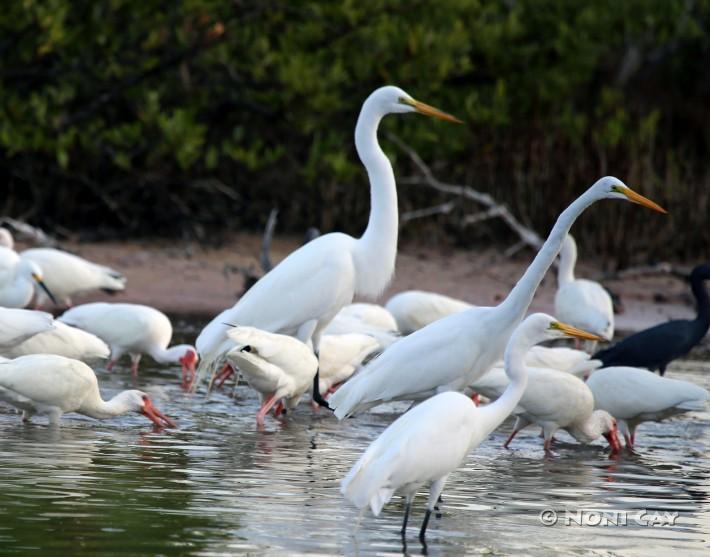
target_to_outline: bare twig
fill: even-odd
[[[56,239],[48,235],[40,228],[30,225],[26,222],[8,217],[0,217],[0,226],[6,226],[23,239],[31,242],[36,245],[51,247],[59,245]]]
[[[455,203],[451,202],[445,202],[445,203],[426,208],[403,212],[400,217],[400,223],[403,224],[409,221],[438,214],[449,214],[455,207]]]
[[[407,154],[421,173],[421,177],[410,177],[397,180],[402,184],[425,185],[445,194],[469,199],[485,207],[485,211],[464,218],[463,225],[471,224],[491,218],[498,217],[520,237],[521,241],[535,250],[539,250],[543,244],[542,238],[535,232],[518,221],[504,204],[498,202],[490,195],[467,186],[445,183],[436,178],[428,165],[421,159],[417,153],[394,134],[388,134],[388,138]]]

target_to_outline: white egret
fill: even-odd
[[[277,404],[275,414],[279,416],[282,410],[295,408],[303,395],[312,385],[318,366],[318,360],[309,347],[297,339],[290,336],[272,333],[252,327],[237,326],[226,332],[235,347],[226,354],[227,360],[238,369],[249,385],[261,395],[262,403],[257,415],[257,425],[263,425],[265,416]]]
[[[577,248],[574,238],[568,233],[560,249],[558,273],[558,288],[554,299],[555,315],[564,321],[594,333],[609,342],[613,337],[614,331],[614,320],[613,305],[611,297],[607,290],[597,282],[585,279],[575,279],[574,270],[577,257]],[[588,347],[590,352],[594,351],[595,342]]]
[[[88,332],[65,324],[55,320],[53,329],[39,333],[16,345],[5,349],[0,348],[0,354],[10,358],[15,358],[26,355],[35,354],[54,354],[82,361],[87,363],[95,360],[108,358],[110,354],[109,348],[103,340]]]
[[[368,225],[363,235],[358,239],[342,233],[324,234],[294,251],[263,277],[230,309],[223,311],[204,328],[196,342],[202,361],[200,370],[209,368],[214,372],[221,358],[233,345],[226,335],[229,325],[253,326],[266,331],[294,336],[304,342],[311,341],[316,352],[319,348],[321,334],[332,318],[357,295],[370,298],[378,296],[389,282],[394,270],[398,230],[398,214],[396,186],[392,166],[377,142],[377,131],[381,119],[388,114],[416,112],[448,121],[459,122],[455,118],[416,100],[397,87],[388,86],[377,89],[364,101],[355,130],[355,145],[359,156],[368,173],[371,188],[371,210]],[[317,390],[317,375],[314,384],[314,395],[318,402],[325,405]]]
[[[58,320],[67,324],[87,331],[97,336],[109,345],[111,353],[107,369],[111,370],[117,361],[125,354],[129,354],[132,362],[132,373],[136,375],[142,354],[149,354],[157,363],[181,363],[183,384],[185,387],[194,372],[197,361],[197,351],[192,345],[184,344],[167,347],[173,335],[172,326],[168,317],[156,309],[145,305],[117,303],[91,303],[77,306],[66,311]]]
[[[635,432],[639,424],[646,421],[659,421],[677,414],[692,410],[702,410],[710,397],[710,393],[705,389],[690,382],[662,377],[643,369],[628,367],[610,367],[593,372],[587,381],[587,385],[594,395],[595,407],[607,411],[618,420],[619,429],[624,437],[627,447],[633,448],[635,443]]]
[[[531,264],[505,300],[496,307],[477,307],[443,318],[399,340],[338,390],[329,401],[339,419],[391,400],[419,400],[444,390],[462,390],[488,371],[503,354],[506,343],[514,329],[524,316],[545,273],[554,260],[566,234],[575,220],[588,206],[601,199],[621,199],[638,203],[654,210],[665,213],[660,206],[633,191],[615,177],[603,177],[562,212],[544,244]]]
[[[566,431],[580,443],[589,444],[604,435],[613,451],[618,452],[620,446],[617,435],[617,426],[613,417],[607,411],[594,409],[594,398],[591,391],[582,380],[569,373],[552,369],[528,367],[528,384],[516,408],[513,412],[517,417],[512,433],[504,445],[506,449],[518,432],[533,423],[539,425],[543,431],[545,452],[550,452],[552,439],[557,430],[562,429]],[[477,392],[491,399],[497,399],[507,388],[508,381],[504,369],[494,368],[470,386]]]
[[[409,334],[447,316],[475,307],[470,303],[437,293],[417,290],[409,290],[393,295],[384,306],[395,318],[398,328],[402,334]]]
[[[341,492],[364,513],[368,506],[376,517],[396,491],[400,491],[406,500],[405,514],[401,532],[404,537],[412,501],[418,489],[427,482],[431,484],[425,517],[418,536],[423,544],[430,515],[442,491],[449,473],[458,467],[470,451],[481,444],[513,411],[524,391],[527,383],[527,372],[522,358],[531,346],[545,340],[567,336],[594,338],[593,336],[562,323],[545,314],[533,314],[517,327],[510,338],[505,353],[505,369],[511,382],[503,395],[495,402],[483,407],[476,407],[468,397],[456,392],[441,393],[423,402],[394,421],[368,448],[342,481]]]
[[[62,413],[75,412],[97,419],[105,419],[133,412],[141,413],[160,427],[175,426],[173,421],[153,406],[150,398],[143,392],[136,390],[123,391],[108,401],[104,401],[101,397],[96,376],[92,370],[82,362],[60,356],[43,354],[23,356],[0,364],[0,399],[23,411],[23,421],[28,421],[33,414],[47,415],[52,426],[59,424]]]
[[[0,349],[12,348],[16,345],[21,343],[35,335],[43,332],[52,330],[55,326],[53,318],[49,313],[31,310],[6,308],[0,307]]]
[[[55,298],[44,282],[42,269],[36,263],[21,259],[18,254],[9,248],[0,246],[0,306],[12,308],[23,308],[30,304],[35,292],[35,284],[39,286],[51,300],[55,302]]]
[[[68,307],[72,305],[71,297],[98,290],[113,292],[124,290],[126,282],[125,276],[109,267],[97,264],[67,252],[51,248],[34,248],[20,252],[20,258],[34,262],[42,269],[46,284],[49,289],[58,301]],[[47,301],[48,297],[43,291],[38,290],[37,306],[42,307]]]

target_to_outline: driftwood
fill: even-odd
[[[507,206],[494,199],[491,195],[468,186],[446,183],[441,181],[435,176],[430,168],[412,148],[406,144],[394,134],[388,134],[388,138],[407,154],[420,172],[421,176],[409,177],[397,179],[399,183],[429,187],[441,193],[471,200],[482,206],[485,210],[465,216],[461,223],[465,226],[474,224],[493,218],[499,218],[518,235],[522,244],[528,246],[536,251],[542,247],[544,241],[536,232],[525,226],[511,213]],[[403,213],[402,224],[414,219],[435,214],[448,214],[455,206],[452,201],[434,207]],[[522,246],[518,243],[506,251],[516,253]]]

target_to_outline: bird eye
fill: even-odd
[[[252,348],[251,346],[247,345],[240,350],[242,352],[246,352],[251,353],[253,349]]]

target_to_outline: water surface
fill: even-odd
[[[510,420],[467,458],[464,466],[451,475],[443,494],[442,518],[431,520],[426,550],[416,539],[426,499],[422,493],[415,502],[406,547],[398,536],[404,506],[396,497],[377,519],[367,513],[356,531],[358,512],[341,497],[338,483],[372,440],[397,416],[392,408],[339,423],[324,410],[315,416],[305,403],[282,424],[269,416],[263,432],[256,429],[257,396],[245,387],[237,389],[235,400],[221,393],[208,400],[184,395],[179,388],[179,369],[154,366],[145,357],[136,385],[132,382],[127,364],[110,374],[99,368],[99,379],[105,397],[135,386],[153,392],[156,404],[179,421],[179,430],[155,431],[146,419],[137,415],[101,422],[71,414],[64,417],[62,428],[50,428],[41,416],[26,426],[12,410],[0,407],[0,550],[3,555],[58,554],[81,556],[143,555],[184,555],[217,556],[234,554],[385,555],[416,554],[443,555],[477,554],[578,555],[708,555],[710,550],[710,442],[708,412],[696,412],[658,424],[642,424],[637,435],[638,453],[610,459],[602,442],[582,448],[561,432],[554,458],[545,457],[536,431],[532,427],[518,435],[511,451],[500,448],[512,425]],[[647,527],[630,520],[626,526],[563,525],[566,511],[614,511],[679,513],[675,526]],[[710,387],[710,363],[687,360],[675,365],[668,374]],[[542,526],[539,515],[545,508],[557,511],[561,519],[556,526]],[[182,322],[179,334],[194,339],[194,326]]]

